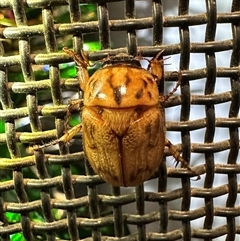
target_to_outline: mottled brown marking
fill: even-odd
[[[151,127],[149,123],[148,125],[145,126],[145,133],[149,133],[151,131]]]
[[[137,178],[137,176],[133,173],[132,172],[129,179],[131,180],[129,181],[134,183]]]
[[[114,183],[120,183],[118,176],[117,176],[110,172],[107,172],[106,170],[99,166],[98,168],[99,172],[97,173],[99,173],[101,178],[106,178],[106,174],[107,174],[109,179],[110,177],[112,181],[113,180]]]
[[[148,173],[147,175],[148,177],[151,172],[152,174],[152,169],[149,168],[149,164],[148,166],[147,164],[145,168],[138,168],[138,171],[135,173],[131,173],[130,177],[130,181],[134,183],[136,180],[137,179],[139,179],[139,175],[141,175],[144,171],[144,173]]]
[[[95,129],[94,125],[90,124],[89,127],[89,133],[92,140],[94,140]],[[95,143],[93,142],[92,141],[92,145],[88,146],[92,149],[97,149],[97,147]]]
[[[135,95],[136,98],[139,99],[143,96],[143,89],[141,89],[143,88],[139,89]]]
[[[146,80],[142,79],[144,86],[144,88],[146,88],[148,84],[148,82]]]
[[[122,96],[121,92],[120,89],[121,91],[121,86],[119,86],[114,88],[113,87],[114,98],[117,104],[120,105],[121,104]]]
[[[112,83],[112,79],[114,76],[112,73],[108,78],[108,80],[107,80],[111,88],[113,89],[114,87]]]
[[[126,87],[130,84],[131,80],[131,79],[126,73],[125,77],[126,81],[125,83]]]
[[[108,82],[110,86],[113,90],[113,94],[115,102],[119,105],[121,104],[122,98],[121,90],[121,86],[114,87],[111,80],[112,80],[113,74],[108,78]]]
[[[156,82],[154,81],[153,80],[153,79],[149,77],[147,77],[146,80],[148,83],[154,84]]]
[[[152,99],[152,95],[151,92],[148,91],[148,95],[150,99]]]

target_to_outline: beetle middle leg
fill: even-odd
[[[69,123],[71,112],[76,108],[73,108],[77,105],[79,106],[78,109],[81,113],[83,106],[83,100],[81,99],[73,99],[72,101],[71,99],[67,107],[66,118],[66,122],[65,127],[66,131],[64,135],[58,139],[51,141],[42,145],[34,145],[34,146],[30,148],[35,151],[48,147],[55,145],[62,142],[62,143],[66,143],[70,141],[74,136],[81,132],[82,132],[82,125],[81,123],[71,128],[69,128]]]
[[[197,178],[198,181],[200,178],[200,177],[198,173],[192,170],[189,166],[188,162],[185,161],[182,157],[179,152],[171,142],[167,139],[165,139],[165,146],[167,146],[172,155],[175,159],[177,161],[177,165],[180,161],[182,164],[182,166],[195,175],[199,176]]]
[[[83,99],[74,99],[70,100],[67,106],[66,120],[65,129],[68,130],[69,130],[69,122],[71,114],[72,111],[76,110],[76,105],[77,107],[77,111],[81,113],[84,105],[83,104]]]
[[[55,145],[61,143],[66,143],[68,142],[75,136],[79,133],[82,132],[82,125],[81,123],[77,125],[68,130],[63,136],[58,139],[52,141],[44,144],[42,145],[35,145],[32,147],[30,148],[34,151],[41,150],[41,149]]]
[[[70,129],[68,127],[70,115],[71,112],[74,108],[74,106],[78,105],[81,110],[83,106],[83,100],[81,99],[79,100],[73,100],[69,103],[66,115],[67,118],[66,123],[66,130],[68,130],[61,138],[54,140],[51,142],[41,145],[36,145],[31,148],[31,149],[36,150],[42,149],[59,143],[61,142],[66,143],[72,139],[75,135],[82,131],[82,124],[79,124],[74,127]],[[75,62],[78,68],[78,81],[79,79],[81,89],[84,91],[86,83],[88,82],[89,78],[87,67],[90,66],[88,59],[86,54],[82,51],[79,55],[74,52],[66,47],[64,47],[63,50],[66,54],[70,56]]]

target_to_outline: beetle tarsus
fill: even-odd
[[[38,151],[44,149],[44,148],[52,146],[58,144],[60,141],[60,139],[55,139],[57,140],[54,140],[50,142],[46,143],[42,145],[35,145],[31,147],[29,148],[34,151]]]

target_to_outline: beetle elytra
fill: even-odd
[[[179,153],[171,143],[165,136],[165,120],[163,104],[165,100],[164,96],[159,96],[157,83],[162,80],[163,72],[163,60],[158,60],[160,53],[149,61],[149,65],[147,69],[142,68],[139,59],[123,54],[117,55],[103,60],[102,68],[98,69],[90,78],[87,70],[88,62],[87,58],[83,52],[79,56],[71,50],[64,48],[64,52],[71,56],[75,61],[78,67],[78,75],[80,86],[84,93],[83,101],[84,105],[82,112],[82,123],[71,130],[57,141],[66,142],[80,130],[83,134],[83,140],[84,152],[94,171],[101,176],[102,179],[114,186],[136,186],[144,182],[155,172],[163,157],[165,146],[169,147],[171,153],[177,161],[182,163],[187,169],[195,174],[179,154]]]

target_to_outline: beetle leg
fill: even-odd
[[[80,84],[81,89],[84,91],[85,91],[86,83],[87,83],[89,79],[88,70],[87,72],[87,67],[90,66],[87,56],[83,50],[81,51],[81,55],[76,54],[75,52],[71,50],[66,47],[64,47],[63,50],[65,53],[72,57],[76,64],[78,69],[78,77]]]
[[[82,125],[81,123],[73,127],[65,133],[62,137],[58,139],[57,143],[61,142],[65,143],[69,142],[72,138],[82,131]]]
[[[180,85],[181,85],[182,75],[181,71],[175,71],[172,73],[170,74],[177,74],[177,82],[174,88],[168,95],[164,96],[164,102],[166,102],[177,90]]]
[[[78,106],[78,111],[81,113],[83,106],[83,99],[73,99],[71,100],[70,100],[67,107],[66,120],[65,129],[68,130],[69,128],[69,122],[71,114],[71,113],[75,108],[73,107]]]
[[[78,111],[81,111],[83,107],[83,99],[71,99],[68,104],[67,108],[68,108],[69,113],[75,109],[75,108],[73,107],[78,105]]]
[[[165,147],[166,145],[169,149],[172,155],[175,159],[177,162],[176,166],[179,162],[181,162],[183,167],[187,169],[189,171],[193,173],[193,174],[198,176],[197,179],[198,180],[200,179],[200,175],[194,171],[190,168],[188,163],[183,159],[179,152],[171,142],[167,139],[165,139]]]
[[[46,143],[42,145],[35,145],[32,147],[30,148],[34,151],[40,150],[47,147],[58,144],[58,143],[63,142],[61,143],[66,143],[68,142],[76,135],[80,132],[82,131],[82,125],[81,123],[73,127],[64,134],[63,136],[58,139],[52,141],[48,143]]]

